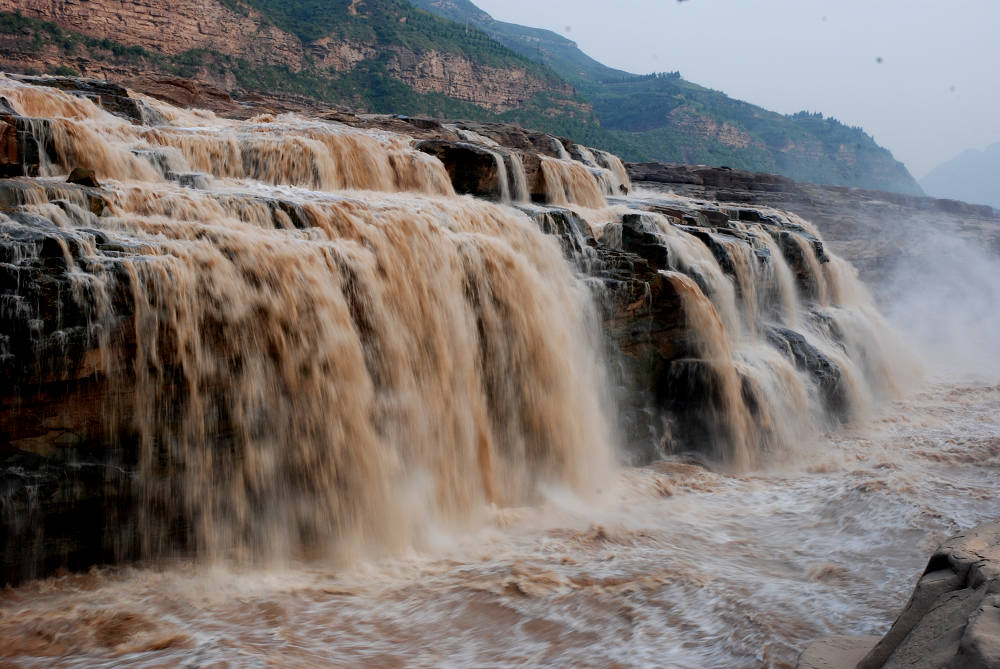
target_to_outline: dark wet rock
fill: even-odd
[[[451,142],[443,140],[425,140],[417,144],[416,148],[440,159],[448,172],[456,192],[462,194],[469,194],[479,197],[496,198],[501,195],[500,175],[495,152],[482,146],[466,142]]]
[[[621,245],[623,250],[637,255],[643,258],[655,269],[666,269],[668,265],[668,250],[656,232],[655,227],[638,214],[626,214],[621,220]]]
[[[0,114],[0,177],[6,178],[21,176],[35,176],[39,173],[43,149],[34,135],[31,120],[20,116]]]
[[[15,116],[19,115],[17,111],[13,107],[11,103],[4,97],[0,95],[0,116]]]
[[[276,228],[291,227],[298,229],[303,229],[313,226],[305,209],[299,204],[281,200],[268,201],[273,213]]]
[[[11,74],[11,78],[31,85],[49,87],[76,94],[96,96],[128,97],[128,92],[126,88],[110,81],[77,77],[47,76],[42,76]]]
[[[820,298],[822,277],[816,275],[813,270],[814,264],[808,261],[808,250],[804,250],[797,241],[803,236],[798,233],[779,229],[770,229],[772,236],[778,244],[796,280],[798,286],[803,296],[810,299],[815,300]],[[814,258],[821,263],[821,258],[829,259],[824,255],[820,256],[816,253],[816,246],[812,245],[812,253]]]
[[[118,563],[140,558],[135,538],[141,504],[130,482],[136,448],[123,445],[128,433],[74,433],[60,428],[59,417],[44,409],[54,400],[61,400],[65,405],[93,415],[95,403],[109,400],[103,388],[91,395],[86,387],[78,386],[75,393],[51,396],[42,392],[16,406],[0,404],[3,414],[16,413],[25,423],[30,419],[44,421],[46,431],[33,440],[24,437],[19,443],[27,448],[40,444],[55,444],[61,448],[40,454],[7,445],[0,439],[0,505],[4,532],[0,537],[0,583],[11,584],[49,575],[58,570],[84,570],[96,564]],[[73,416],[74,424],[81,425],[81,413]],[[92,448],[93,444],[104,444],[98,452]]]
[[[562,249],[567,258],[575,259],[583,272],[590,270],[588,260],[596,256],[587,252],[598,245],[592,234],[589,225],[570,209],[551,207],[539,207],[535,205],[516,205],[522,211],[531,217],[544,233],[553,235],[559,238]]]
[[[164,177],[175,182],[182,187],[196,189],[207,189],[209,184],[209,176],[201,173],[179,173],[170,171],[166,171]]]
[[[767,341],[777,349],[800,370],[807,372],[816,384],[822,396],[824,406],[837,418],[847,419],[850,409],[847,390],[844,386],[843,375],[838,365],[807,341],[802,334],[790,329],[781,327],[769,327],[766,332]]]
[[[422,130],[441,130],[443,126],[442,122],[436,119],[417,117],[411,117],[403,115],[397,115],[394,117],[417,129]]]
[[[566,142],[566,150],[572,159],[581,162],[590,167],[603,167],[597,164],[586,156],[581,146],[571,142]]]
[[[13,209],[0,218],[0,374],[4,379],[0,394],[0,583],[14,583],[62,568],[75,569],[137,557],[129,529],[139,504],[132,497],[129,463],[134,461],[137,441],[131,431],[131,385],[121,359],[109,359],[99,352],[101,342],[114,342],[124,357],[131,348],[132,334],[130,275],[122,262],[136,254],[98,230],[60,228],[41,216]],[[77,202],[92,189],[70,184],[51,185]],[[5,180],[1,193],[41,186]],[[100,305],[111,305],[114,316],[99,317]],[[67,200],[52,200],[53,204],[71,206]]]
[[[94,170],[78,167],[74,167],[71,171],[66,181],[69,183],[95,188],[99,188],[100,184],[97,179]]]
[[[136,149],[131,152],[137,156],[147,160],[153,168],[166,178],[169,171],[169,159],[165,152],[153,149]]]
[[[564,157],[565,145],[571,142],[543,133],[524,129],[510,124],[487,122],[474,122],[465,121],[454,124],[459,128],[470,131],[491,139],[502,146],[526,152],[557,158]]]

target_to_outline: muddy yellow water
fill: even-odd
[[[719,475],[680,461],[621,471],[597,499],[583,501],[563,489],[549,489],[544,504],[493,511],[475,531],[429,531],[427,545],[399,557],[340,566],[323,562],[286,564],[252,569],[182,563],[166,567],[105,570],[53,578],[3,592],[0,602],[0,656],[17,666],[230,666],[547,666],[790,667],[806,642],[828,633],[881,633],[901,606],[935,543],[956,530],[997,516],[1000,502],[1000,386],[978,382],[936,384],[888,407],[868,423],[800,447],[785,469],[738,476]]]

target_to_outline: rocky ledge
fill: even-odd
[[[993,669],[1000,667],[1000,523],[993,523],[963,533],[945,542],[932,556],[909,601],[887,634],[872,647],[871,637],[837,637],[817,642],[803,653],[798,665],[799,669]]]
[[[970,240],[978,247],[985,246],[1000,254],[1000,212],[988,206],[969,204],[959,201],[860,189],[804,183],[774,174],[754,173],[730,168],[657,163],[630,163],[626,167],[635,188],[666,192],[718,202],[771,207],[793,212],[815,224],[832,250],[855,265],[868,285],[878,289],[885,285],[896,264],[910,261],[933,262],[934,244],[925,244],[930,234],[944,231],[957,238]]]

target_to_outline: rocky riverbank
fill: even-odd
[[[1000,524],[995,523],[970,530],[947,540],[931,557],[908,602],[887,634],[880,639],[868,637],[838,637],[817,642],[804,653],[798,664],[799,669],[993,669],[1000,667]]]

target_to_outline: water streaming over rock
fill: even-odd
[[[505,546],[479,566],[464,544],[456,551],[459,577],[397,561],[385,568],[432,579],[425,591],[409,592],[388,575],[384,595],[324,574],[313,584],[279,584],[274,612],[322,626],[330,602],[353,596],[397,612],[382,620],[388,649],[346,650],[333,639],[317,640],[301,663],[394,661],[392,648],[423,652],[420,641],[399,631],[414,600],[452,609],[447,591],[472,592],[464,614],[482,640],[481,619],[508,618],[517,643],[497,638],[487,662],[533,661],[606,666],[628,648],[651,661],[649,632],[635,629],[642,619],[675,637],[686,627],[719,637],[715,650],[678,650],[668,657],[682,667],[723,658],[740,667],[749,656],[779,665],[805,633],[794,625],[770,631],[778,650],[749,651],[701,617],[671,612],[663,597],[698,596],[706,577],[689,569],[655,570],[650,557],[678,546],[666,519],[702,511],[708,532],[733,512],[732,497],[765,507],[768,488],[745,471],[793,466],[812,455],[826,429],[860,425],[911,380],[914,364],[850,266],[828,252],[815,228],[792,214],[641,193],[634,197],[622,163],[613,155],[538,135],[539,154],[456,127],[426,150],[408,136],[287,115],[260,115],[242,123],[145,99],[159,124],[129,122],[78,96],[0,79],[0,89],[41,148],[37,177],[7,180],[1,192],[2,283],[0,361],[18,389],[1,427],[15,450],[45,459],[63,442],[92,469],[71,470],[82,488],[104,490],[96,503],[99,553],[54,553],[54,565],[182,555],[235,560],[240,565],[304,560],[315,566],[336,555],[363,572],[372,556],[441,551],[455,531],[488,532],[487,546]],[[5,498],[8,573],[19,579],[47,569],[44,535],[32,527],[43,513],[20,482]],[[119,630],[138,645],[115,652],[200,652],[205,660],[231,657],[184,626],[162,637],[149,631],[157,622],[126,612],[92,620],[95,629]],[[74,639],[35,651],[24,637],[26,624],[5,630],[18,639],[8,657],[40,655],[58,648],[99,659],[104,651]],[[576,651],[608,642],[594,627],[609,605],[617,608],[624,645],[589,659]],[[716,507],[652,502],[682,492],[724,491]],[[93,169],[103,188],[62,183],[73,166]],[[204,622],[226,636],[237,613],[216,612]],[[724,594],[706,600],[731,622],[738,618]],[[286,600],[302,587],[317,605],[306,612]],[[561,563],[542,569],[544,545],[555,546]],[[378,635],[353,612],[350,634]],[[472,181],[455,177],[467,157],[479,170]],[[631,506],[638,508],[646,530],[626,520]],[[501,203],[462,196],[466,186]],[[745,639],[768,635],[751,621]],[[145,581],[151,574],[133,576],[141,600]],[[615,524],[585,527],[590,516]],[[538,607],[566,613],[557,622]]]
[[[577,204],[583,207],[592,208],[602,208],[605,204],[604,197],[594,176],[586,167],[579,163],[569,160],[562,160],[543,158],[541,162],[541,170],[544,180],[545,191],[548,202],[557,205]]]
[[[100,217],[79,202],[67,207],[30,186],[19,215],[41,215],[82,241],[75,254],[66,249],[71,284],[85,280],[103,308],[87,315],[104,336],[96,345],[108,377],[129,385],[134,399],[128,408],[109,407],[109,416],[131,412],[139,441],[138,475],[142,555],[169,553],[178,527],[189,527],[185,541],[201,554],[255,557],[352,544],[400,548],[411,545],[429,522],[463,522],[485,505],[529,503],[543,483],[593,491],[611,463],[612,437],[605,423],[593,312],[585,289],[562,258],[558,243],[517,211],[466,199],[418,196],[453,192],[440,162],[408,147],[409,138],[371,134],[296,118],[258,118],[240,125],[211,118],[202,126],[139,128],[58,92],[13,86],[3,92],[22,114],[65,114],[51,124],[55,159],[44,171],[55,174],[77,160],[117,183]],[[168,180],[169,173],[206,173],[212,189],[184,189]],[[409,192],[405,197],[350,192],[345,188]],[[118,312],[109,306],[115,292],[127,294]],[[4,216],[6,225],[27,224]]]

